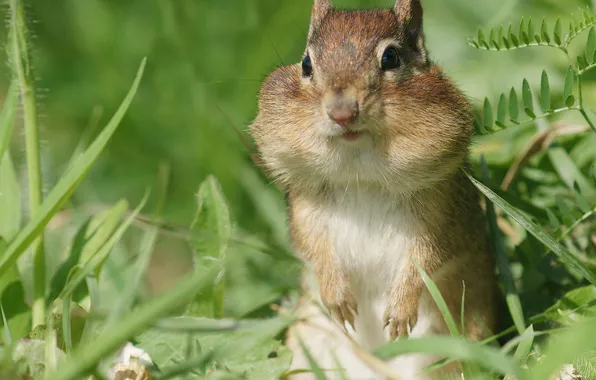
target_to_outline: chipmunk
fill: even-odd
[[[496,328],[498,291],[493,258],[488,246],[483,216],[476,191],[463,172],[473,129],[472,110],[466,98],[429,58],[424,43],[421,2],[417,0],[399,0],[391,10],[346,10],[334,8],[328,0],[315,0],[304,56],[301,63],[280,67],[267,77],[260,90],[258,115],[249,128],[266,169],[285,189],[289,206],[289,222],[293,247],[311,266],[319,285],[317,297],[327,307],[338,323],[326,323],[320,312],[305,304],[302,311],[307,318],[290,330],[290,342],[294,342],[293,369],[310,368],[298,340],[306,346],[323,369],[343,367],[349,379],[378,378],[382,376],[349,350],[354,341],[369,351],[394,339],[449,333],[443,318],[426,288],[417,266],[423,269],[436,283],[453,315],[459,317],[465,288],[464,326],[467,338],[477,341]],[[438,358],[421,355],[406,355],[388,363],[398,379],[427,379],[423,370]],[[308,322],[317,322],[325,326],[320,330]]]

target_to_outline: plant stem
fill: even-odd
[[[29,196],[29,209],[30,217],[37,213],[42,201],[42,184],[40,162],[36,95],[27,39],[27,32],[22,4],[20,0],[10,0],[11,12],[13,68],[16,72],[19,84],[23,109],[23,116],[25,135]],[[32,312],[33,327],[45,323],[45,258],[42,234],[31,244],[31,251],[33,255],[33,288],[34,296]]]
[[[590,127],[595,133],[596,131],[596,127],[595,125],[589,117],[586,112],[583,105],[583,101],[582,82],[582,78],[581,74],[578,73],[578,95],[579,111],[582,115]]]

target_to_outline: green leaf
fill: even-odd
[[[525,26],[523,16],[520,21],[520,23],[518,31],[518,35],[522,42],[527,45],[528,44],[530,43],[530,39],[527,33],[527,30]]]
[[[541,80],[541,105],[543,109],[544,113],[552,110],[551,106],[551,102],[550,87],[548,76],[545,70],[543,70]]]
[[[584,70],[588,65],[588,63],[586,57],[582,56],[578,56],[577,59],[578,67],[580,70]]]
[[[485,47],[485,48],[489,49],[489,45],[487,43],[485,39],[484,33],[480,27],[478,30],[478,44]]]
[[[510,120],[514,123],[518,121],[519,114],[518,103],[518,99],[517,94],[514,87],[512,87],[510,91],[509,102],[509,110]]]
[[[497,119],[496,123],[499,127],[504,128],[505,128],[505,122],[507,114],[507,101],[505,96],[506,95],[502,93],[499,99],[497,111]]]
[[[129,92],[120,107],[106,127],[86,151],[73,164],[70,170],[63,175],[44,201],[39,210],[19,232],[13,240],[0,260],[0,277],[4,274],[17,260],[42,231],[53,216],[65,203],[104,149],[123,117],[133,99],[139,85],[146,61],[143,59],[135,80]]]
[[[594,316],[596,312],[596,286],[589,285],[571,290],[562,297],[555,303],[543,312],[542,316],[547,320],[559,323],[566,326],[571,326],[584,319]]]
[[[80,268],[67,282],[61,293],[61,297],[63,298],[67,295],[72,294],[79,285],[84,281],[86,277],[92,274],[98,274],[99,269],[104,263],[111,251],[118,241],[119,241],[143,208],[149,195],[145,195],[145,196],[139,205],[128,217],[114,232],[96,252],[83,263],[82,262]]]
[[[566,106],[571,108],[575,102],[575,97],[573,96],[574,84],[574,80],[575,74],[573,69],[570,65],[566,74],[564,86],[563,97]]]
[[[546,212],[548,216],[549,221],[553,229],[557,229],[561,227],[561,223],[551,209],[546,209]]]
[[[594,349],[594,336],[596,336],[596,322],[593,318],[588,320],[577,323],[559,334],[552,337],[550,343],[546,349],[545,354],[546,360],[542,360],[538,362],[533,366],[530,379],[535,380],[549,379],[551,375],[565,363],[571,363],[578,358]]]
[[[120,200],[111,208],[103,212],[92,219],[85,234],[85,243],[79,256],[78,264],[84,265],[97,254],[97,253],[106,243],[116,230],[122,219],[128,210],[128,202],[125,200]]]
[[[4,154],[8,147],[12,135],[14,119],[16,111],[17,102],[18,102],[17,82],[13,80],[8,88],[2,109],[0,112],[0,161],[4,155]]]
[[[217,181],[214,177],[210,176],[201,184],[197,197],[198,209],[191,227],[193,234],[191,240],[195,253],[195,270],[201,270],[215,266],[219,267],[220,271],[215,283],[212,296],[213,308],[213,317],[221,318],[224,312],[225,282],[224,284],[225,254],[232,235],[232,226],[230,213],[225,198]],[[205,294],[198,294],[196,300],[205,299]]]
[[[491,130],[494,123],[492,107],[487,97],[484,101],[483,112],[484,126],[489,130]]]
[[[478,135],[482,135],[486,133],[486,131],[481,124],[481,123],[478,118],[478,116],[475,112],[474,116],[473,125],[474,125],[475,133]]]
[[[596,51],[596,31],[594,27],[592,27],[589,32],[587,41],[586,54],[589,63],[593,63],[594,62],[594,58]]]
[[[105,357],[116,350],[123,344],[133,337],[138,335],[145,331],[157,321],[163,318],[173,311],[188,303],[197,292],[212,284],[217,271],[213,270],[200,273],[195,272],[179,281],[174,288],[144,304],[125,316],[112,327],[87,344],[79,346],[73,353],[70,360],[64,365],[59,367],[56,372],[46,374],[45,380],[73,380],[78,379]]]
[[[195,366],[186,369],[205,370],[204,378],[210,378],[214,369],[212,364],[216,362],[221,366],[225,366],[234,374],[243,374],[252,379],[271,379],[278,378],[289,366],[291,358],[290,351],[274,338],[281,332],[293,321],[287,318],[273,318],[243,322],[237,321],[238,326],[236,330],[216,332],[207,330],[195,336],[201,349],[199,360],[195,360]],[[168,378],[177,372],[181,375],[180,370],[191,361],[186,361],[186,345],[188,337],[185,333],[166,332],[158,329],[150,329],[141,334],[137,339],[137,346],[146,351],[155,363]],[[218,324],[217,320],[200,319],[206,324]],[[273,375],[258,377],[269,370]],[[272,352],[278,353],[276,358],[268,358]],[[198,367],[202,364],[203,368]]]
[[[578,273],[592,284],[596,284],[596,276],[591,270],[586,267],[566,248],[560,244],[549,234],[527,216],[505,201],[482,183],[466,172],[467,176],[477,188],[489,198],[492,202],[506,213],[540,241],[553,251],[562,261],[568,267]]]
[[[52,326],[56,331],[57,347],[62,350],[68,349],[69,353],[72,349],[72,347],[78,345],[84,329],[87,317],[87,312],[79,305],[73,302],[67,301],[60,299],[55,301],[51,308],[46,324],[36,326],[30,333],[28,338],[33,339],[45,339],[48,329]]]
[[[13,353],[13,361],[25,363],[27,369],[27,373],[35,378],[42,378],[46,369],[46,352],[50,343],[45,341],[45,336],[44,339],[24,339],[17,343]],[[66,362],[66,354],[62,351],[55,348],[55,355],[57,363],[62,363]]]
[[[576,182],[583,196],[592,201],[596,201],[596,187],[594,187],[593,182],[586,178],[573,161],[563,147],[559,146],[553,146],[548,149],[547,154],[552,165],[559,176],[570,190],[574,190]]]
[[[545,20],[543,18],[541,25],[541,36],[543,40],[547,43],[549,43],[552,41],[548,32],[548,28]]]
[[[527,80],[525,79],[523,80],[522,89],[522,98],[524,106],[525,113],[532,119],[536,118],[536,117],[533,111],[533,98],[531,89]]]
[[[562,38],[561,40],[562,33],[562,29],[561,22],[560,18],[558,18],[555,24],[553,33],[554,35],[554,40],[557,45],[562,45]]]
[[[514,362],[506,355],[492,347],[454,337],[444,336],[428,336],[430,337],[412,338],[405,340],[399,340],[384,345],[375,350],[375,355],[383,360],[388,360],[399,355],[414,353],[421,353],[448,357],[454,359],[467,361],[479,364],[486,368],[501,374],[518,374],[518,368]]]
[[[584,213],[588,213],[591,209],[591,207],[587,199],[582,195],[580,187],[578,183],[574,182],[574,195],[576,206]]]
[[[69,257],[61,265],[55,273],[50,283],[50,292],[46,300],[46,304],[53,304],[62,291],[68,279],[69,275],[75,266],[79,263],[81,254],[88,240],[88,232],[91,221],[90,219],[85,222],[75,235]]]
[[[514,354],[514,359],[521,365],[525,364],[527,358],[531,351],[534,339],[533,340],[534,334],[534,330],[531,324],[521,335],[522,340],[520,342]]]
[[[496,32],[494,28],[491,28],[489,38],[489,40],[491,44],[495,49],[500,50],[500,46],[497,40],[496,36]]]
[[[529,39],[535,38],[538,35],[536,35],[532,19],[530,16],[527,27],[527,32]],[[540,41],[538,38],[537,42],[540,43]]]
[[[426,287],[429,292],[442,315],[449,330],[452,336],[456,337],[460,335],[457,325],[447,305],[438,288],[435,283],[421,267],[415,262],[414,263],[420,275],[423,280]]]
[[[567,218],[568,222],[571,223],[575,220],[575,217],[571,211],[571,210],[562,197],[558,196],[557,195],[555,199],[557,206],[557,207],[561,215],[565,218]]]
[[[509,42],[506,37],[505,34],[504,26],[502,25],[501,25],[498,30],[497,39],[497,44],[499,45],[502,43],[508,50],[509,48]]]
[[[4,152],[4,159],[0,158],[0,258],[8,247],[8,242],[18,233],[21,222],[21,191],[9,152]],[[31,308],[25,304],[25,298],[24,289],[16,262],[0,277],[0,301],[3,306],[8,323],[6,327],[10,330],[12,338],[16,340],[23,338],[30,329]]]
[[[508,28],[508,34],[509,38],[514,46],[517,47],[519,47],[519,40],[514,31],[513,30],[513,26],[510,24]]]
[[[4,156],[0,158],[0,237],[4,238],[8,241],[12,240],[19,230],[21,221],[21,191],[13,164],[7,151]]]

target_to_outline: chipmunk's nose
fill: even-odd
[[[326,108],[329,118],[341,126],[346,127],[357,119],[359,112],[358,102],[355,99],[342,96],[341,95],[336,97],[328,103]]]

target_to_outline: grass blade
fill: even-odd
[[[73,348],[72,340],[71,317],[71,308],[72,294],[67,294],[62,301],[62,329],[64,342],[65,346],[65,350],[67,353],[71,353]]]
[[[17,85],[16,81],[12,81],[7,91],[5,100],[1,111],[0,112],[0,161],[3,156],[8,147],[11,139],[13,129],[13,125],[16,112],[16,108],[18,100]]]
[[[525,325],[523,311],[520,299],[516,289],[512,274],[510,268],[505,246],[501,232],[498,227],[496,214],[493,203],[487,198],[486,207],[486,211],[488,222],[489,235],[492,248],[496,258],[498,271],[503,287],[508,308],[518,332],[522,334],[525,329]],[[483,156],[481,159],[483,178],[484,182],[488,182],[488,168]]]
[[[147,193],[139,205],[129,216],[125,222],[121,224],[118,228],[99,250],[84,263],[81,269],[77,271],[67,283],[61,293],[61,298],[73,293],[76,289],[85,279],[89,275],[98,270],[98,269],[106,259],[114,246],[120,239],[138,215],[144,206],[148,197]]]
[[[145,274],[159,234],[159,228],[156,226],[152,226],[147,229],[144,235],[140,252],[136,265],[127,282],[123,289],[123,291],[111,312],[106,325],[109,326],[123,316],[133,305],[143,278]],[[160,168],[158,189],[158,199],[154,214],[155,218],[159,218],[163,210],[167,193],[167,189],[169,177],[169,166],[162,165]]]
[[[301,338],[299,338],[299,343],[301,347],[303,352],[307,359],[311,367],[312,373],[316,378],[318,380],[326,380],[326,376],[325,376],[324,372],[317,362],[313,357],[309,350],[306,346]]]
[[[415,262],[413,262],[423,280],[425,285],[432,297],[441,313],[452,336],[456,337],[460,335],[457,325],[447,305],[438,288],[435,283],[421,267]]]
[[[6,345],[11,346],[12,344],[12,338],[7,319],[4,310],[2,303],[0,301],[0,312],[1,312],[4,329],[4,340],[6,343]]]
[[[521,336],[522,339],[519,344],[514,354],[515,360],[521,365],[525,363],[526,359],[530,353],[533,343],[534,339],[534,330],[531,324],[523,333]]]
[[[30,57],[30,48],[28,40],[28,35],[22,3],[17,0],[10,0],[11,30],[11,38],[12,68],[15,73],[19,84],[23,113],[23,121],[25,133],[25,149],[27,166],[29,215],[37,214],[41,206],[43,198],[38,119],[35,80]],[[33,257],[33,272],[32,276],[34,297],[32,309],[33,313],[33,327],[45,323],[45,286],[46,280],[45,276],[46,268],[43,234],[39,234],[31,243],[31,250]]]
[[[155,322],[155,328],[167,331],[191,333],[219,332],[235,330],[245,326],[237,320],[200,318],[194,317],[176,317],[168,318]]]
[[[596,320],[592,319],[584,322],[579,322],[560,335],[551,337],[551,341],[548,348],[545,353],[547,359],[539,361],[532,369],[530,379],[537,380],[549,379],[564,363],[571,363],[583,354],[594,349],[594,336],[596,336]]]
[[[475,186],[489,199],[540,241],[553,251],[562,261],[563,263],[571,269],[578,272],[583,277],[591,283],[596,285],[596,275],[581,263],[578,258],[573,255],[569,250],[560,244],[549,234],[536,224],[526,215],[505,201],[482,183],[466,172],[466,174]]]
[[[478,343],[464,340],[460,338],[445,336],[428,336],[430,337],[412,338],[405,340],[399,340],[382,346],[375,351],[375,355],[383,360],[388,360],[400,355],[415,353],[421,353],[448,357],[458,360],[463,360],[479,364],[486,368],[502,374],[518,374],[518,368],[514,361],[504,354],[495,348]]]
[[[150,327],[153,323],[189,302],[197,292],[211,285],[217,270],[202,272],[195,272],[190,276],[184,278],[170,291],[137,308],[134,312],[129,313],[113,326],[102,333],[99,337],[88,344],[77,348],[69,361],[52,373],[47,373],[45,379],[50,380],[72,380],[79,379],[102,359],[117,350],[122,344]]]
[[[118,110],[105,128],[83,155],[79,156],[71,168],[64,174],[45,200],[40,209],[12,241],[0,261],[0,277],[16,262],[37,236],[39,236],[52,217],[65,203],[104,149],[123,117],[131,103],[138,88],[144,69],[146,60],[144,59],[141,64],[134,82],[129,92]]]
[[[21,191],[11,157],[7,152],[3,157],[0,157],[0,237],[10,241],[18,232],[21,222],[22,213],[21,212]]]

